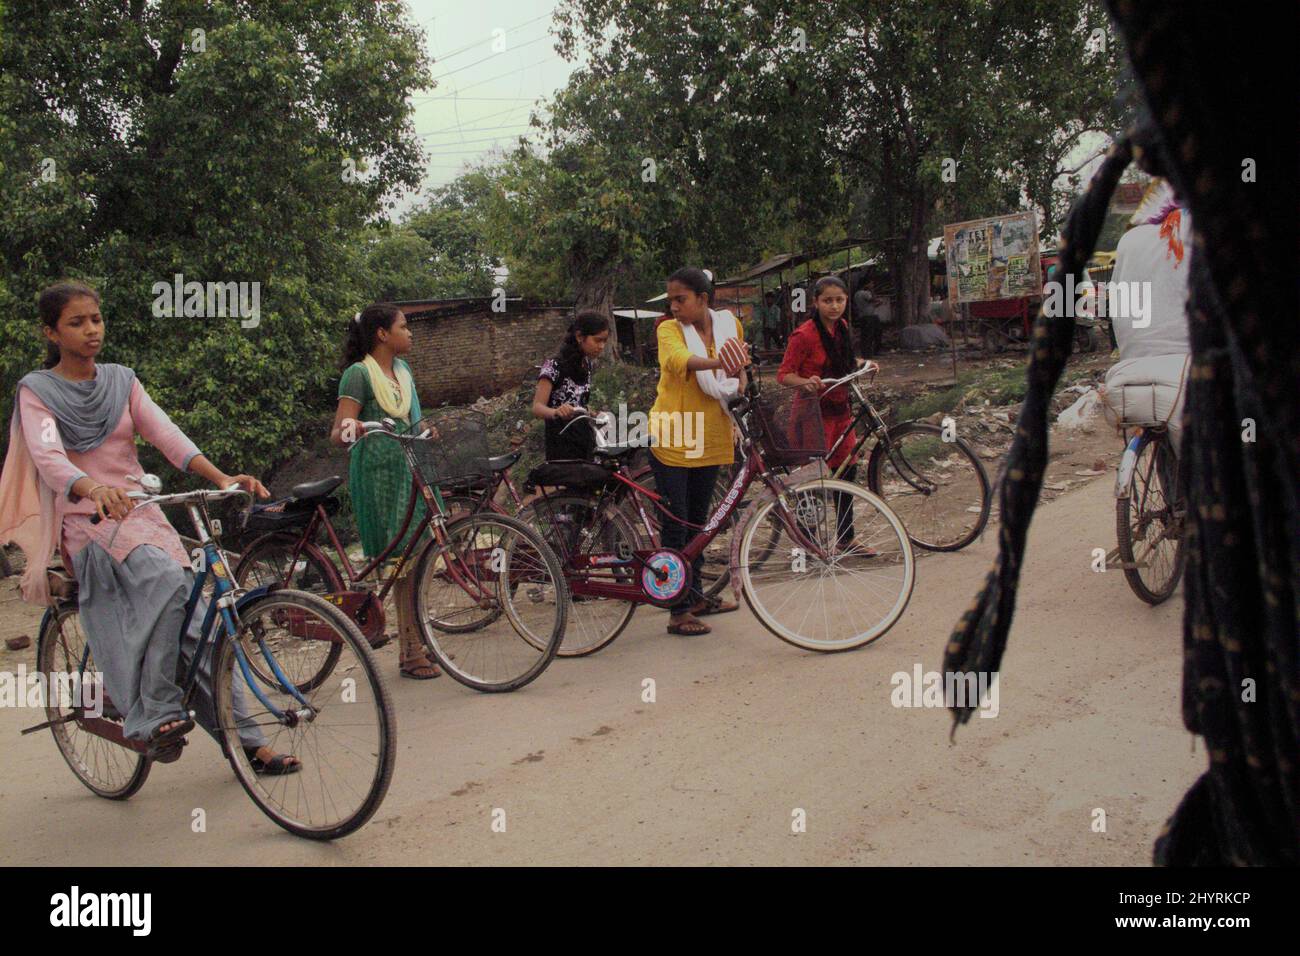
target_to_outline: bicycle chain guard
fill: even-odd
[[[662,607],[671,607],[690,586],[692,571],[690,564],[680,552],[670,549],[660,549],[648,555],[644,561],[640,582],[642,590],[651,604]]]

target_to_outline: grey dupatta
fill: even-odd
[[[31,389],[53,414],[65,449],[82,453],[92,450],[102,444],[118,423],[129,398],[135,375],[133,370],[119,364],[98,364],[96,378],[82,382],[70,381],[50,370],[40,370],[29,373],[20,380],[19,386]]]

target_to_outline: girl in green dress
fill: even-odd
[[[344,346],[344,364],[331,440],[338,445],[349,445],[363,434],[358,421],[377,421],[387,416],[396,422],[398,432],[406,432],[421,420],[422,414],[410,367],[400,356],[409,353],[413,339],[404,314],[396,306],[382,303],[370,306],[351,320]],[[377,438],[364,442],[350,454],[349,488],[364,555],[370,560],[382,553],[400,530],[414,482],[398,442]],[[427,679],[440,676],[441,670],[428,659],[410,614],[410,582],[405,570],[394,588],[400,640],[400,674],[405,677]],[[418,498],[408,537],[425,514],[424,502]],[[400,557],[408,540],[404,537],[394,553]]]

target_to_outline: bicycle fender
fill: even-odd
[[[729,565],[731,574],[730,583],[733,590],[733,599],[739,604],[742,597],[739,569],[741,542],[744,535],[740,533],[761,506],[776,498],[770,488],[764,486],[759,494],[741,514],[738,519],[732,537]],[[823,460],[818,459],[798,469],[784,479],[784,485],[794,486],[812,478],[829,477],[832,473]]]
[[[248,591],[236,601],[236,612],[242,611],[249,604],[267,595],[272,589],[272,585],[263,585]]]
[[[1145,435],[1140,433],[1131,439],[1126,447],[1117,471],[1114,495],[1115,499],[1123,499],[1128,497],[1130,481],[1134,470]]]

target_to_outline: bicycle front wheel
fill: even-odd
[[[275,591],[240,608],[240,629],[234,640],[221,636],[214,669],[214,699],[222,744],[238,780],[259,808],[281,827],[297,835],[316,840],[333,840],[354,832],[373,816],[388,790],[394,768],[396,724],[386,685],[376,667],[369,647],[354,623],[340,609],[314,594],[287,589]],[[264,745],[302,761],[298,772],[276,776],[262,775],[244,748]],[[334,665],[321,680],[318,648],[333,645],[341,649]],[[245,667],[255,655],[275,677],[274,687]]]
[[[739,571],[746,599],[758,619],[777,636],[797,646],[822,652],[845,651],[871,643],[886,633],[903,614],[914,586],[914,556],[901,521],[882,500],[854,483],[816,477],[793,487],[785,496],[793,510],[787,510],[778,499],[762,504],[743,527]]]
[[[552,661],[563,639],[569,611],[569,593],[558,558],[538,533],[516,518],[486,513],[463,518],[446,527],[446,544],[430,543],[416,559],[412,592],[414,618],[425,645],[445,671],[462,684],[484,692],[515,691],[538,677]]]
[[[921,422],[906,422],[889,429],[886,438],[873,447],[866,474],[866,488],[883,499],[897,513],[913,543],[928,551],[958,551],[976,540],[985,528],[991,511],[992,495],[988,475],[972,447],[963,438],[946,437],[941,427]]]

